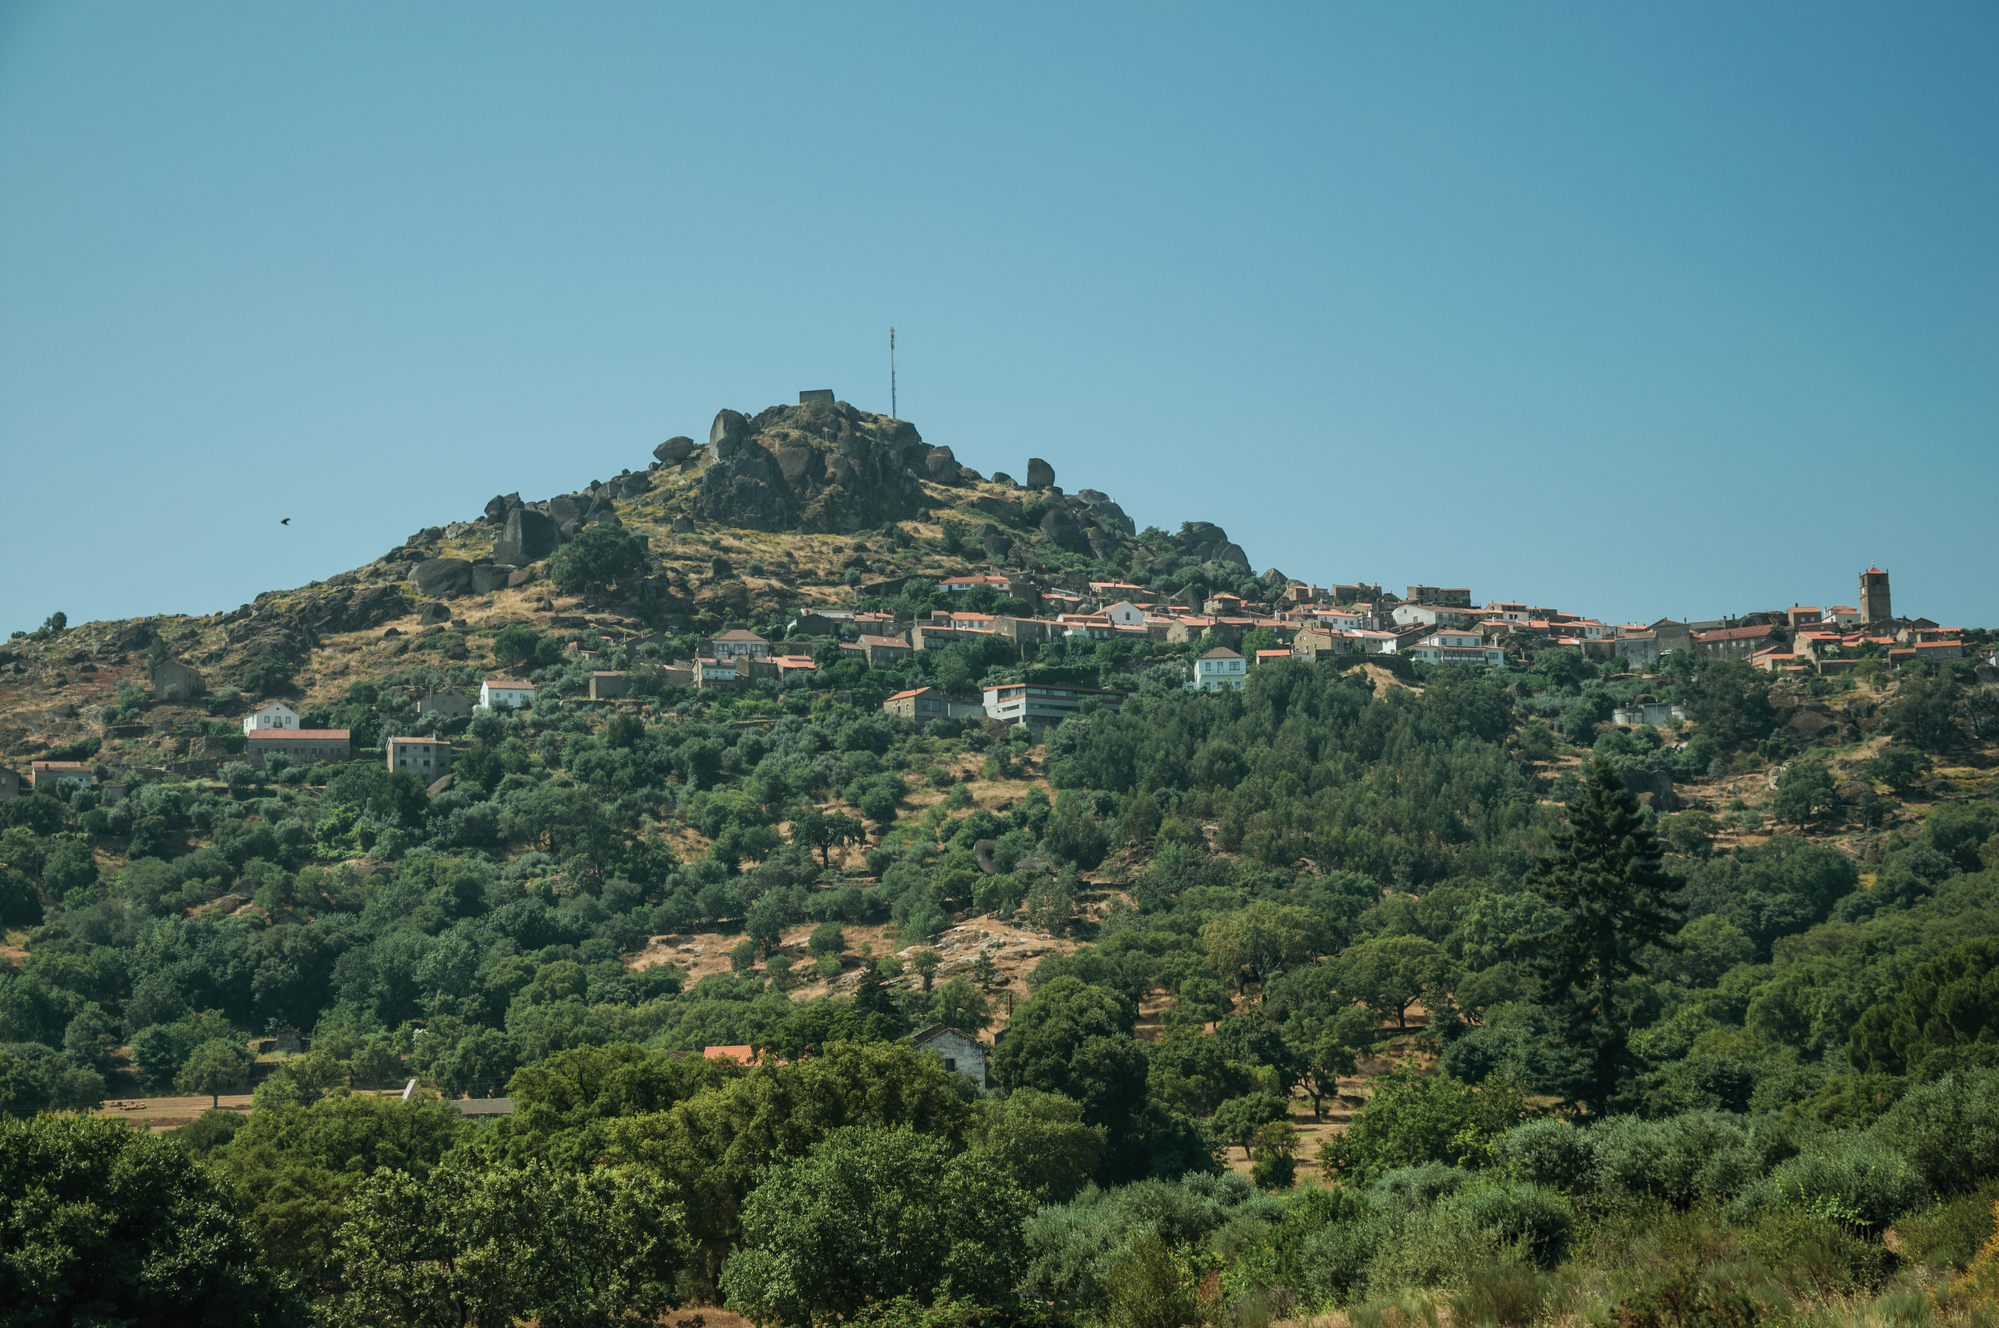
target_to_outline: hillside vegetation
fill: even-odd
[[[1180,683],[1207,642],[1075,641],[1030,653],[981,637],[871,671],[819,635],[780,644],[821,661],[806,685],[722,694],[669,685],[663,666],[730,621],[773,634],[811,603],[927,612],[940,577],[993,569],[1272,595],[1214,527],[1132,533],[1102,509],[971,475],[901,422],[816,406],[720,422],[721,447],[665,447],[514,584],[428,596],[527,522],[518,498],[415,538],[373,565],[212,618],[48,626],[5,647],[0,737],[16,754],[90,760],[128,786],[115,804],[77,787],[0,802],[0,1298],[17,1322],[613,1323],[723,1306],[759,1323],[1246,1325],[1335,1313],[1351,1325],[1994,1323],[1999,1294],[1999,812],[1993,681],[1968,664],[1799,681],[1681,655],[1642,677],[1546,648],[1502,672],[1263,663],[1241,693],[1187,694]],[[879,708],[894,690],[1039,678],[1129,691],[1037,737],[984,720],[897,720]],[[253,770],[236,758],[247,698],[275,696],[364,749],[352,763]],[[531,710],[417,716],[416,699],[525,673],[539,690]],[[386,769],[384,735],[445,735],[458,752],[448,788]],[[907,1039],[940,1023],[993,1045],[987,1090]],[[211,695],[161,703],[140,682],[165,657],[204,669]],[[1685,707],[1668,729],[1611,727],[1611,710],[1642,696]],[[587,701],[594,670],[627,672],[631,698]],[[514,1114],[470,1119],[451,1100],[506,1094]],[[1005,609],[983,588],[951,605]],[[700,1054],[747,1044],[754,1064]]]

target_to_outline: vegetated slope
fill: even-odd
[[[1212,583],[1160,534],[1076,554],[1015,489],[911,472],[922,506],[890,529],[799,530],[849,520],[831,462],[854,429],[778,440],[784,413],[721,434],[770,458],[680,460],[538,515],[572,530],[532,581],[441,601],[409,591],[419,569],[449,586],[498,543],[547,530],[502,498],[489,520],[427,532],[353,578],[170,630],[186,655],[356,733],[443,732],[459,747],[452,787],[431,791],[375,762],[193,779],[138,771],[122,803],[35,796],[0,805],[0,899],[13,964],[0,978],[0,1114],[142,1092],[258,1087],[250,1119],[202,1117],[182,1137],[204,1170],[180,1184],[256,1234],[227,1257],[250,1286],[280,1270],[356,1310],[393,1291],[395,1233],[473,1240],[452,1214],[515,1213],[509,1236],[655,1312],[671,1288],[793,1322],[949,1288],[992,1313],[1179,1323],[1454,1293],[1473,1322],[1503,1299],[1509,1320],[1759,1313],[1907,1280],[1921,1291],[1979,1247],[1999,1165],[1991,1134],[1999,855],[1990,682],[1971,669],[1802,683],[1679,656],[1652,676],[1612,675],[1560,649],[1500,676],[1447,668],[1389,679],[1291,661],[1258,667],[1241,695],[1180,691],[1191,644],[1074,641],[1026,660],[983,638],[872,671],[828,648],[809,687],[719,695],[665,685],[659,666],[742,603],[761,628],[810,594],[873,586],[858,602],[927,609],[939,573],[994,565],[950,550],[985,525],[1052,572]],[[984,724],[885,717],[889,691],[1026,675],[1114,684],[1132,699],[1060,725],[1043,744]],[[105,625],[18,644],[29,685],[102,693],[150,647]],[[98,760],[185,740],[224,745],[237,699],[192,708],[120,703]],[[495,669],[530,673],[544,701],[526,714],[414,716],[411,700]],[[932,1023],[987,1037],[1004,1022],[989,1098],[902,1039]],[[517,1115],[477,1126],[441,1109],[342,1094],[411,1075],[447,1095],[511,1092]],[[702,525],[702,487],[714,471],[767,486],[767,530]],[[571,1312],[560,1275],[495,1289],[523,1318]],[[1641,694],[1686,706],[1679,730],[1614,729],[1608,715]],[[616,551],[643,532],[650,557],[578,583],[561,550]],[[401,617],[301,626],[302,605],[403,600]],[[593,669],[625,670],[639,694],[603,705],[577,699]],[[10,1132],[0,1158],[68,1147],[46,1121]],[[310,1049],[248,1064],[248,1039],[289,1027]],[[757,1069],[672,1054],[743,1043],[772,1053]],[[839,1257],[854,1242],[920,1253],[904,1263]],[[1603,917],[1618,922],[1591,947],[1563,940]],[[1592,986],[1573,955],[1614,957]],[[592,1239],[578,1246],[569,1215],[589,1204]],[[819,458],[786,477],[787,441]]]

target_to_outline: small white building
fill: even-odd
[[[1391,616],[1394,623],[1404,627],[1419,625],[1447,627],[1454,624],[1480,621],[1489,616],[1485,610],[1477,610],[1466,607],[1442,606],[1414,603],[1401,603],[1396,606]]]
[[[1655,702],[1641,702],[1613,711],[1612,723],[1620,726],[1663,725],[1670,719],[1685,717],[1683,706],[1677,703]]]
[[[1445,630],[1437,632],[1421,639],[1406,652],[1411,658],[1434,664],[1480,664],[1495,670],[1504,666],[1504,651],[1496,646],[1486,646],[1478,632]]]
[[[264,730],[297,730],[300,726],[300,716],[281,702],[270,702],[243,718],[242,729],[246,734]]]
[[[939,1024],[912,1035],[909,1040],[920,1050],[929,1050],[939,1055],[947,1072],[963,1074],[971,1078],[982,1089],[987,1086],[987,1050],[982,1044],[951,1027]]]
[[[532,703],[535,696],[535,688],[531,683],[519,680],[497,679],[488,679],[481,684],[479,704],[482,709],[512,708]]]
[[[1115,625],[1121,627],[1144,627],[1147,620],[1146,612],[1128,600],[1123,600],[1108,606],[1102,613]]]
[[[1246,666],[1244,658],[1240,654],[1222,647],[1217,647],[1193,662],[1193,677],[1184,685],[1185,691],[1214,692],[1225,689],[1241,691],[1246,681]]]

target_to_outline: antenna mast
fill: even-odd
[[[895,329],[891,325],[889,343],[891,363],[891,418],[898,418],[895,355]]]

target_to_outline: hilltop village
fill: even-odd
[[[1625,623],[1458,587],[1315,581],[1264,568],[1212,522],[1142,527],[1104,490],[1064,490],[1048,460],[986,475],[899,421],[816,393],[661,443],[640,469],[420,530],[368,564],[212,614],[71,624],[62,612],[0,644],[0,1196],[58,1194],[5,1230],[89,1229],[108,1290],[50,1273],[96,1319],[144,1317],[165,1291],[230,1322],[657,1322],[686,1307],[766,1325],[1253,1327],[1335,1312],[1348,1324],[1759,1326],[1866,1302],[1869,1323],[1983,1322],[1999,1196],[1999,663],[1991,630],[1898,615],[1884,568],[1860,571],[1851,602]],[[0,1279],[35,1265],[0,1233]]]

